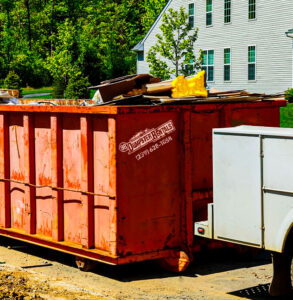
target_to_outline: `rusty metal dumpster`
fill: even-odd
[[[0,234],[58,250],[82,257],[117,265],[144,260],[159,259],[164,266],[177,271],[184,270],[192,257],[193,241],[193,222],[206,219],[206,204],[212,200],[212,129],[243,124],[270,126],[279,126],[279,108],[286,105],[286,101],[264,101],[245,103],[224,103],[185,105],[114,107],[40,106],[23,105],[15,106],[0,106]]]

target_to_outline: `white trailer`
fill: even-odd
[[[208,206],[208,221],[195,223],[195,234],[213,239],[269,250],[273,253],[274,274],[270,289],[271,295],[277,295],[286,294],[292,291],[291,282],[291,262],[293,250],[293,129],[281,128],[246,126],[233,127],[235,128],[213,129],[213,170],[214,202]]]

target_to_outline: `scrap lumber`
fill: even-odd
[[[146,84],[146,94],[152,95],[150,94],[156,94],[168,92],[171,92],[172,88],[172,80],[167,80],[169,81],[162,81],[158,83],[154,83]]]
[[[216,103],[242,102],[263,101],[268,101],[283,98],[284,94],[267,95],[263,93],[251,93],[244,90],[235,90],[221,91],[212,88],[208,93],[208,97],[201,95],[176,98],[172,98],[171,95],[173,88],[172,84],[173,80],[161,81],[160,78],[155,78],[148,74],[141,74],[137,75],[129,75],[105,81],[98,86],[91,88],[99,88],[103,103],[100,105],[154,105],[183,104]]]
[[[157,78],[156,79],[152,76],[148,74],[141,74],[137,75],[130,75],[106,81],[95,87],[90,87],[99,89],[101,97],[103,102],[107,102],[120,95],[127,94],[131,91],[136,90],[142,89],[142,86],[150,82],[156,82],[160,80],[161,79]],[[138,93],[133,93],[134,95]],[[131,93],[130,96],[132,96]]]

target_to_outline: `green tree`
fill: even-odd
[[[141,16],[141,20],[143,28],[145,33],[149,30],[157,18],[160,14],[166,4],[167,4],[168,0],[143,0],[142,3],[144,10],[144,11]]]
[[[89,97],[89,90],[88,88],[90,84],[87,77],[80,76],[78,77],[71,77],[67,86],[66,91],[66,98],[69,99],[88,99]]]
[[[98,84],[100,81],[136,72],[136,56],[131,50],[141,39],[159,14],[162,7],[166,4],[167,0],[119,0],[115,1],[103,0],[48,0],[44,1],[36,0],[0,0],[0,82],[4,81],[10,70],[14,70],[19,76],[23,84],[36,87],[58,81],[67,84],[72,76],[88,77],[91,84]]]
[[[285,98],[289,103],[293,103],[293,88],[290,88],[286,90],[285,93]]]
[[[147,61],[150,65],[152,75],[159,76],[163,79],[169,79],[173,75],[178,76],[181,74],[188,75],[194,73],[185,65],[192,64],[195,69],[200,69],[202,58],[201,52],[197,59],[194,53],[194,43],[196,42],[198,35],[198,28],[191,30],[188,21],[188,15],[182,6],[178,12],[170,8],[162,17],[162,23],[160,27],[162,34],[156,34],[157,43],[151,47],[147,54]],[[169,67],[170,64],[173,68]]]
[[[52,55],[47,58],[47,67],[51,74],[53,78],[61,80],[63,79],[66,86],[71,76],[77,76],[81,73],[79,65],[80,61],[77,53],[78,49],[76,30],[75,26],[68,20],[66,20],[63,25],[60,25],[59,28],[55,43],[55,48],[52,52]]]
[[[61,77],[61,79],[54,79],[53,84],[53,88],[52,97],[55,99],[63,99],[65,98],[65,94],[66,86],[64,81]]]
[[[20,77],[13,71],[10,71],[4,81],[4,87],[8,89],[20,89],[21,85]]]
[[[141,9],[141,4],[135,0],[128,0],[112,1],[102,0],[102,5],[100,5],[95,12],[95,26],[92,32],[97,39],[97,55],[103,75],[107,79],[129,74],[135,72],[136,62],[136,55],[131,50],[139,41],[143,35],[143,30],[139,21],[139,17]]]

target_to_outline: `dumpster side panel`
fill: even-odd
[[[210,171],[212,168],[212,159],[211,154],[209,150],[212,149],[212,142],[211,135],[212,129],[220,127],[220,111],[215,110],[204,112],[191,114],[191,128],[192,156],[193,176],[192,185],[194,190],[203,189],[207,189],[212,187],[212,175]]]
[[[25,181],[25,175],[24,152],[24,129],[23,114],[11,114],[9,122],[10,150],[10,157],[12,158],[10,161],[10,178],[17,181]],[[16,229],[25,230],[25,189],[23,184],[12,182],[10,186],[11,200],[11,227]]]
[[[2,179],[6,179],[10,178],[10,156],[9,133],[9,117],[7,113],[1,113],[0,116],[0,178]],[[10,183],[7,181],[3,181],[1,179],[0,185],[0,227],[8,228],[11,227],[11,211],[10,190]]]
[[[110,150],[109,145],[108,122],[108,118],[104,117],[95,117],[93,123],[93,130],[94,166],[94,192],[98,194],[105,195],[103,196],[95,196],[94,203],[95,247],[102,250],[109,251],[110,249],[110,213],[109,196],[108,198],[109,190],[109,152]]]
[[[64,187],[68,189],[77,190],[81,190],[81,141],[80,118],[79,116],[72,115],[68,116],[63,116],[63,169]],[[72,191],[65,190],[64,193],[64,240],[81,244],[82,240],[82,208],[81,193]]]
[[[237,108],[236,106],[232,111],[231,122],[231,126],[248,125],[262,126],[279,127],[280,125],[280,107],[262,107],[256,108],[252,105],[247,108],[242,108],[239,104]]]
[[[119,214],[118,225],[119,230],[118,253],[122,255],[133,253],[142,253],[180,246],[184,233],[181,232],[180,221],[184,204],[181,186],[180,169],[184,164],[180,147],[183,147],[181,127],[179,113],[165,113],[139,114],[120,115],[117,120],[117,140],[119,147],[117,155],[118,191],[118,210]]]
[[[207,218],[207,203],[212,202],[212,160],[212,129],[217,128],[221,126],[221,111],[217,109],[198,112],[193,112],[191,115],[191,139],[192,167],[193,211],[194,220],[202,220]]]
[[[43,186],[52,186],[51,161],[51,138],[50,117],[49,113],[45,115],[35,115],[35,153],[36,175],[36,185]],[[52,198],[52,189],[48,187],[36,189],[36,233],[44,235],[52,238],[52,222],[53,214],[52,209],[53,205]]]

